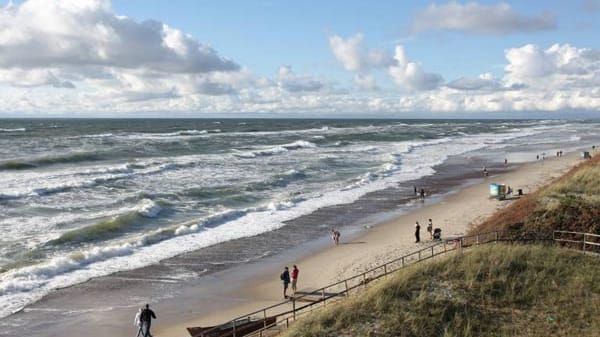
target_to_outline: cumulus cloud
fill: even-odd
[[[426,90],[431,90],[437,88],[443,81],[442,76],[438,74],[425,72],[421,65],[408,59],[402,45],[397,45],[395,49],[394,59],[397,63],[389,68],[389,74],[397,84],[411,91]]]
[[[284,66],[279,67],[277,75],[278,85],[282,88],[290,92],[311,92],[318,91],[324,88],[324,84],[319,80],[307,75],[298,75],[293,72],[291,66]]]
[[[105,0],[66,0],[60,1],[30,0],[19,6],[10,6],[0,9],[0,66],[5,68],[16,67],[25,69],[52,66],[57,67],[66,66],[93,65],[126,68],[147,68],[155,70],[182,73],[203,73],[213,71],[227,71],[236,70],[240,67],[232,61],[222,57],[212,48],[177,30],[157,21],[146,21],[139,23],[129,18],[116,15],[111,8],[110,2]]]
[[[233,94],[239,86],[231,83],[236,76],[240,79],[247,77],[247,72],[233,61],[221,56],[215,49],[178,30],[158,21],[152,20],[140,22],[114,13],[109,0],[66,0],[58,1],[30,0],[18,5],[11,4],[0,9],[0,83],[18,87],[36,87],[41,86],[72,89],[81,86],[87,89],[83,96],[90,99],[111,97],[118,100],[137,101],[179,97],[181,93],[195,93],[209,95]]]
[[[412,30],[417,32],[431,30],[445,30],[460,31],[469,33],[493,35],[503,35],[513,33],[523,33],[556,29],[556,23],[553,14],[545,13],[534,16],[525,16],[518,13],[508,4],[502,3],[495,5],[486,5],[473,2],[465,4],[451,2],[444,5],[432,4],[423,10],[417,13],[411,25]]]
[[[582,86],[594,86],[600,78],[600,50],[585,48],[577,48],[567,44],[555,44],[546,49],[536,45],[529,44],[521,47],[506,50],[505,55],[508,63],[505,67],[506,79],[509,83],[525,83],[531,86],[540,87],[557,87],[573,85]]]
[[[364,71],[373,68],[379,68],[388,66],[392,64],[393,58],[386,51],[380,50],[369,50],[366,46],[363,35],[360,33],[345,39],[337,35],[333,35],[329,37],[329,46],[334,56],[343,66],[347,71]]]

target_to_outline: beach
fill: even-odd
[[[430,240],[425,229],[428,218],[432,218],[435,227],[443,228],[443,236],[456,236],[465,234],[471,226],[479,223],[499,209],[509,204],[510,200],[488,199],[489,183],[494,182],[506,183],[514,189],[523,189],[525,194],[530,193],[565,172],[580,161],[580,154],[573,152],[559,158],[554,157],[523,165],[512,171],[497,175],[492,171],[489,176],[482,181],[450,194],[436,202],[425,201],[422,206],[402,216],[369,228],[350,240],[343,240],[339,246],[327,248],[296,260],[290,257],[282,260],[279,266],[272,265],[261,270],[260,274],[244,280],[236,287],[221,294],[219,298],[206,298],[202,306],[215,307],[217,310],[198,310],[198,318],[170,325],[157,323],[156,336],[177,337],[186,336],[185,327],[215,325],[244,314],[281,301],[282,297],[281,293],[282,287],[278,277],[283,265],[291,266],[296,263],[300,270],[298,290],[309,290],[318,288],[343,278],[351,276],[428,245]],[[414,244],[414,221],[421,222],[421,243]],[[201,292],[188,296],[203,296]]]

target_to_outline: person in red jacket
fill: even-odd
[[[299,270],[295,264],[293,267],[293,268],[291,276],[292,291],[294,295],[295,295],[297,288],[297,282],[298,278]]]

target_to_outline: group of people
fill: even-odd
[[[293,265],[293,269],[291,275],[290,274],[289,269],[286,265],[283,271],[280,275],[280,278],[283,283],[283,293],[284,299],[288,299],[287,291],[290,283],[291,283],[292,291],[292,295],[296,295],[295,294],[297,290],[297,283],[299,274],[299,270],[296,265]]]
[[[428,223],[426,229],[429,235],[431,240],[438,239],[442,238],[441,237],[441,229],[439,228],[434,229],[432,219],[428,219]],[[419,243],[421,241],[420,236],[421,225],[420,225],[419,221],[416,221],[415,226],[415,243]]]
[[[421,190],[417,189],[417,186],[413,186],[415,196],[419,196],[420,200],[424,201],[425,197],[425,190],[423,188],[419,189]]]

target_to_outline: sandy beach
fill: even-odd
[[[275,304],[282,300],[281,285],[278,277],[283,265],[298,265],[300,272],[298,290],[315,289],[342,278],[350,276],[410,252],[427,246],[430,242],[426,230],[427,219],[432,218],[435,227],[443,228],[443,236],[463,235],[471,226],[479,223],[499,209],[509,204],[511,200],[502,200],[488,199],[489,184],[495,182],[507,184],[515,190],[522,188],[525,194],[533,192],[540,186],[559,176],[581,160],[579,152],[573,152],[559,158],[554,157],[523,165],[511,171],[496,175],[492,169],[489,176],[476,183],[448,194],[436,202],[427,200],[419,207],[408,213],[381,224],[366,229],[351,239],[342,235],[341,245],[318,250],[312,254],[295,259],[289,254],[279,260],[279,265],[272,263],[254,271],[230,271],[244,277],[239,279],[232,275],[228,276],[238,280],[226,285],[210,297],[202,290],[187,295],[191,297],[206,298],[201,310],[197,311],[197,318],[176,322],[157,321],[154,335],[164,337],[179,337],[187,335],[185,327],[215,325],[270,304]],[[421,243],[414,243],[414,221],[419,221],[421,225]],[[189,317],[194,310],[189,308],[180,308]],[[165,306],[160,309],[165,313],[176,308]]]

